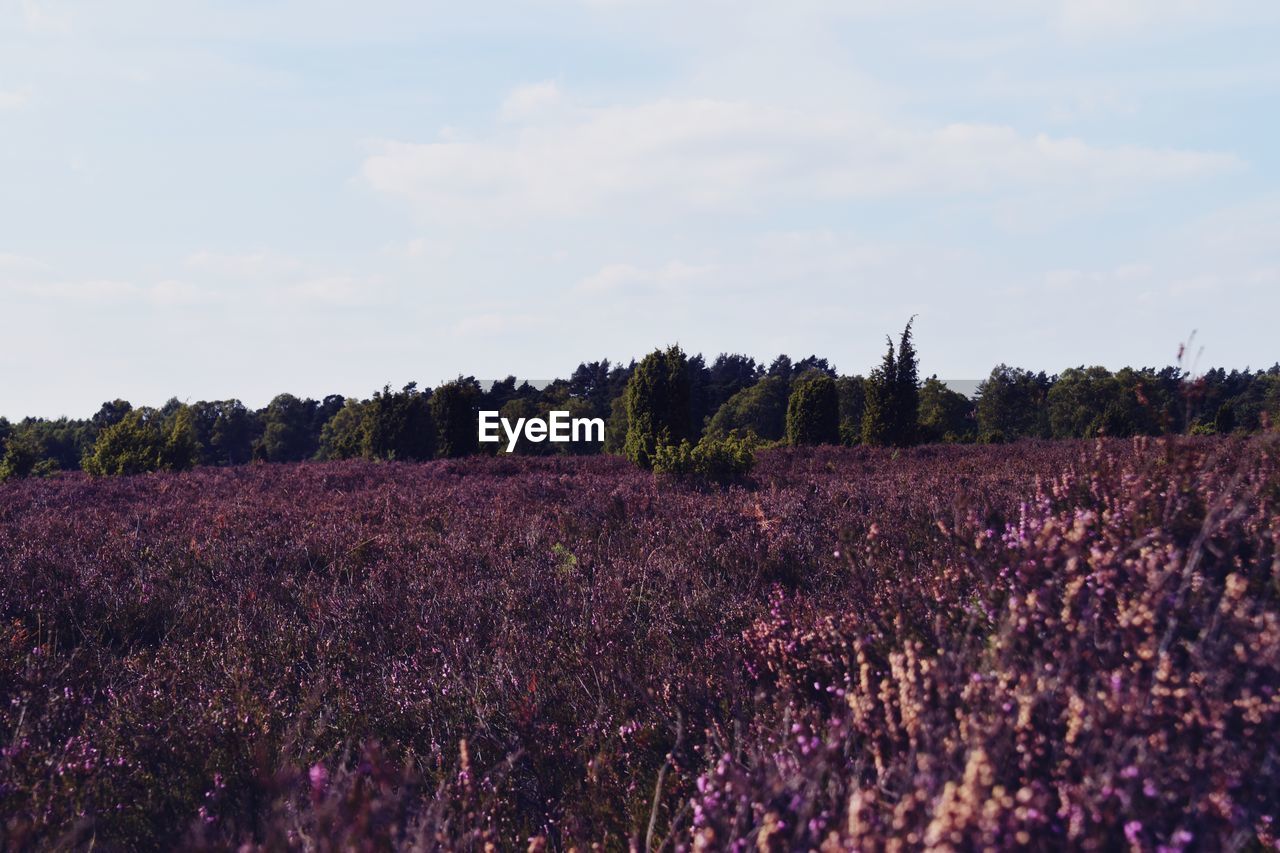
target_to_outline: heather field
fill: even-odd
[[[351,462],[253,466],[99,480],[78,474],[0,484],[0,824],[8,849],[528,849],[809,850],[1070,848],[1204,850],[1274,847],[1280,805],[1280,443],[1269,436],[948,447],[765,451],[744,485],[702,489],[663,480],[611,457],[482,459],[414,464]]]

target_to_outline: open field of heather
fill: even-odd
[[[667,481],[611,457],[479,459],[419,464],[348,462],[258,466],[103,479],[76,474],[0,485],[0,826],[8,848],[475,849],[809,850],[1031,848],[1219,850],[1275,845],[1280,803],[1280,443],[1269,436],[944,447],[766,451],[745,485],[700,489]]]

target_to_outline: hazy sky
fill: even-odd
[[[1207,365],[1266,367],[1280,356],[1280,5],[1272,0],[578,0],[476,3],[382,0],[0,0],[0,415],[87,415],[115,396],[146,404],[236,396],[260,406],[276,393],[366,395],[383,384],[434,383],[458,374],[564,376],[582,359],[627,359],[673,341],[691,351],[828,356],[843,372],[866,372],[882,354],[883,338],[915,314],[923,373],[978,378],[1000,361],[1053,372],[1076,364],[1167,364],[1193,328]]]

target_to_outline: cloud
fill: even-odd
[[[16,110],[26,106],[29,101],[28,93],[9,90],[0,90],[0,111],[5,110]]]
[[[554,108],[561,103],[562,97],[559,86],[553,81],[518,86],[509,94],[500,106],[499,115],[502,120],[508,122],[529,120]]]
[[[496,128],[484,139],[422,143],[387,141],[377,143],[362,165],[362,178],[377,192],[408,200],[418,212],[430,219],[580,216],[629,205],[655,205],[668,214],[699,210],[756,210],[785,202],[861,201],[924,195],[988,194],[1050,187],[1064,192],[1117,193],[1138,186],[1217,175],[1243,166],[1232,154],[1134,146],[1096,146],[1078,138],[1023,134],[1011,126],[971,123],[918,126],[869,113],[796,110],[736,100],[673,98],[632,105],[573,109],[556,120]]]
[[[370,279],[345,275],[334,275],[309,279],[290,286],[285,292],[291,300],[300,299],[311,303],[348,308],[368,306],[377,303],[377,283]]]
[[[464,317],[454,325],[453,332],[458,337],[505,335],[538,329],[547,325],[546,318],[529,313],[513,312],[509,313],[497,312],[485,312]]]
[[[279,278],[297,275],[304,267],[303,263],[295,258],[268,251],[229,253],[201,250],[187,257],[186,266],[191,269],[214,275],[245,279]]]
[[[72,16],[68,4],[46,0],[22,0],[23,19],[26,26],[31,32],[59,34],[69,31],[71,27]]]
[[[678,261],[673,261],[656,268],[642,268],[629,264],[609,264],[583,279],[576,288],[583,293],[606,293],[629,292],[641,289],[657,288],[661,289],[682,288],[699,281],[709,279],[715,275],[719,268],[714,265],[693,265]]]
[[[0,280],[6,277],[22,274],[40,273],[49,270],[49,265],[37,259],[21,255],[0,253]]]
[[[1243,5],[1229,0],[1060,0],[1058,22],[1066,31],[1078,33],[1130,33],[1145,29],[1210,20],[1229,16],[1233,6]]]

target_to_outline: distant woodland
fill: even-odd
[[[1137,368],[1071,367],[1053,376],[998,364],[969,399],[933,377],[919,379],[910,324],[896,343],[890,340],[882,363],[865,375],[841,375],[829,360],[812,355],[796,360],[782,354],[767,364],[745,355],[723,353],[711,360],[673,348],[656,351],[638,363],[583,362],[568,376],[538,389],[513,377],[487,384],[465,375],[434,388],[385,387],[362,399],[331,395],[318,400],[282,393],[261,409],[251,409],[236,399],[185,403],[173,398],[159,408],[138,407],[119,399],[107,402],[89,419],[0,419],[0,479],[84,469],[93,474],[122,474],[212,466],[358,458],[409,461],[501,452],[498,445],[477,442],[477,411],[498,411],[509,420],[563,410],[576,417],[600,417],[608,423],[604,443],[521,444],[515,452],[530,455],[624,453],[646,466],[659,446],[740,437],[762,447],[773,443],[908,445],[923,443],[1001,443],[1020,439],[1181,434],[1224,434],[1265,430],[1280,419],[1280,364],[1257,371],[1213,369],[1194,376],[1181,367]]]

